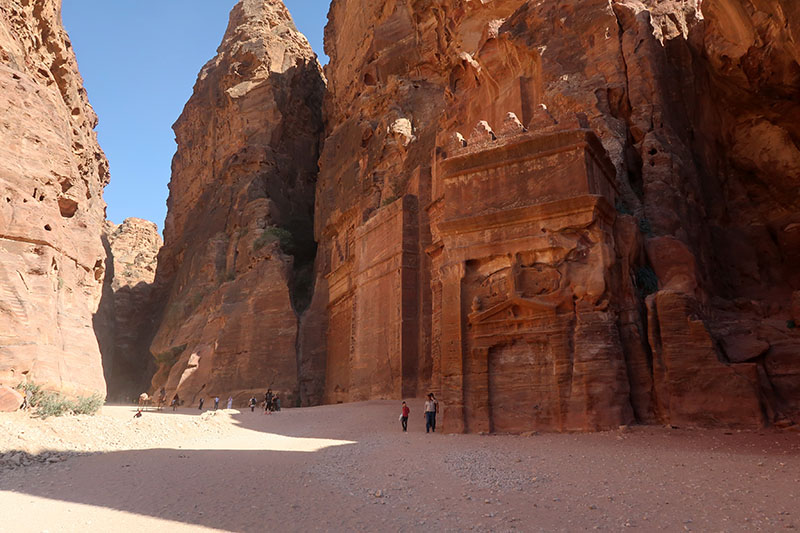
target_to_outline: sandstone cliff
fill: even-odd
[[[314,186],[321,128],[321,102],[325,84],[316,57],[304,36],[298,33],[283,3],[277,0],[243,0],[233,8],[228,29],[217,55],[201,70],[193,95],[174,127],[178,144],[170,185],[164,247],[159,256],[156,286],[165,299],[161,322],[151,348],[160,366],[153,380],[153,389],[166,388],[170,397],[176,390],[184,400],[194,402],[199,396],[230,395],[243,400],[256,392],[261,396],[268,385],[283,394],[285,406],[299,401],[297,344],[298,314],[306,304],[314,246],[312,228]]]
[[[311,391],[328,402],[414,395],[433,389],[440,392],[449,430],[597,429],[632,421],[701,425],[789,424],[800,417],[800,336],[792,318],[798,287],[800,153],[797,143],[800,9],[790,0],[623,1],[397,1],[333,0],[326,35],[329,87],[325,104],[326,136],[317,186],[315,232],[319,247],[315,298],[303,320],[302,352]]]
[[[149,350],[156,323],[152,312],[157,305],[154,283],[157,264],[157,255],[163,243],[154,222],[129,217],[120,226],[107,221],[104,228],[103,241],[107,251],[106,274],[102,300],[95,319],[96,329],[103,358],[103,364],[109,399],[113,401],[131,400],[149,388],[151,379],[157,368]]]
[[[87,98],[68,36],[62,27],[59,0],[22,1],[2,0],[0,4],[0,381],[11,386],[27,379],[68,394],[105,393],[101,357],[92,323],[102,292],[105,254],[101,238],[105,206],[101,194],[109,179],[106,158],[98,146],[94,130],[97,120]]]

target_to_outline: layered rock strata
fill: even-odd
[[[798,194],[798,32],[800,12],[789,0],[760,2],[723,0],[661,2],[615,1],[374,2],[333,0],[326,32],[329,90],[326,102],[326,136],[317,187],[315,231],[319,246],[315,297],[303,320],[302,359],[308,365],[309,387],[327,402],[408,396],[436,389],[445,407],[444,427],[452,431],[584,430],[606,428],[632,421],[697,425],[753,426],[799,420],[800,337],[796,325]]]
[[[163,251],[159,254],[156,287],[165,298],[160,325],[150,348],[160,367],[152,382],[154,390],[164,387],[170,397],[176,392],[186,401],[193,402],[201,397],[233,395],[238,403],[256,393],[261,397],[268,386],[282,394],[285,406],[300,402],[297,344],[299,310],[306,306],[315,247],[312,230],[314,187],[322,122],[321,111],[324,81],[319,64],[308,42],[296,29],[283,3],[277,0],[243,0],[234,7],[219,53],[201,71],[192,96],[174,127],[179,148],[174,159]]]
[[[157,305],[157,296],[154,285],[158,253],[163,243],[155,223],[137,218],[127,218],[120,226],[107,221],[104,229],[103,240],[107,253],[106,274],[102,300],[95,319],[103,360],[104,371],[108,389],[108,398],[113,401],[130,401],[149,389],[151,379],[157,368],[149,350],[156,325],[153,310]]]
[[[107,160],[98,145],[94,129],[98,120],[89,104],[69,38],[62,27],[59,0],[24,1],[4,0],[0,2],[0,383],[14,386],[26,379],[69,395],[106,394],[101,357],[92,322],[102,295],[105,254],[101,238],[104,219],[103,189],[109,178]]]

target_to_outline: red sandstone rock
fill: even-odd
[[[137,218],[127,218],[120,226],[107,221],[104,232],[112,253],[113,267],[112,288],[117,291],[124,287],[135,287],[141,283],[152,284],[155,279],[158,253],[163,243],[155,223]]]
[[[701,317],[702,312],[691,298],[674,292],[663,291],[648,300],[648,316],[650,343],[653,349],[653,361],[655,392],[658,415],[673,425],[736,426],[753,427],[765,423],[759,398],[757,368],[755,364],[726,365],[720,361],[711,336]]]
[[[329,91],[326,103],[327,137],[321,158],[316,203],[317,291],[303,322],[302,355],[315,377],[325,370],[324,399],[329,402],[440,391],[448,430],[594,429],[629,417],[626,393],[639,421],[702,425],[759,425],[768,420],[760,413],[785,411],[799,395],[790,389],[798,365],[773,346],[799,346],[795,331],[775,325],[798,286],[798,154],[797,31],[800,13],[789,0],[677,2],[588,0],[583,2],[505,0],[407,5],[334,0],[326,33]],[[613,166],[610,178],[619,194],[594,189],[575,164],[542,151],[541,166],[520,165],[513,153],[530,153],[529,146],[512,136],[523,134],[511,115],[533,135],[588,128],[596,133]],[[562,201],[561,207],[536,208],[556,220],[576,213],[575,201],[592,192],[632,217],[580,218],[542,227],[550,252],[535,238],[538,222],[515,228],[508,221],[516,209]],[[519,330],[493,349],[494,330],[477,344],[471,331],[482,326],[466,318],[497,306]],[[556,292],[552,334],[537,336],[526,301]],[[573,338],[585,320],[590,340],[558,344],[561,337]],[[592,392],[565,403],[571,381]],[[564,137],[551,136],[554,154],[569,151]],[[577,365],[585,350],[595,354],[587,373]],[[475,159],[473,175],[456,168],[463,157]],[[642,299],[660,288],[646,315]],[[399,141],[393,124],[411,124]],[[384,313],[376,314],[370,304],[384,301]]]
[[[5,386],[0,386],[0,412],[13,412],[18,410],[24,401],[23,395],[16,390]]]
[[[156,369],[149,347],[156,325],[153,314],[155,293],[153,285],[156,271],[158,253],[163,243],[155,224],[142,219],[128,218],[119,226],[107,221],[103,236],[108,255],[106,276],[103,296],[95,320],[103,361],[109,399],[116,401],[128,401],[136,398],[143,391],[148,389],[150,380]]]
[[[108,181],[108,164],[96,141],[94,129],[98,119],[89,105],[69,39],[62,27],[59,0],[28,2],[1,0],[0,5],[0,381],[14,385],[26,379],[67,394],[105,393],[101,357],[93,326],[93,314],[97,311],[103,284],[105,254],[101,239],[105,206],[101,194]]]
[[[684,243],[672,237],[656,237],[648,240],[646,246],[649,262],[655,266],[655,271],[661,288],[694,296],[698,288],[695,257]]]
[[[285,406],[299,401],[296,306],[302,309],[309,282],[305,279],[313,261],[312,210],[317,157],[321,128],[321,101],[324,85],[320,67],[306,39],[297,32],[285,6],[279,0],[244,0],[234,7],[219,53],[201,71],[193,95],[174,128],[178,144],[170,187],[164,246],[159,256],[156,285],[163,302],[162,316],[151,350],[161,368],[152,380],[155,391],[165,386],[170,397],[177,391],[182,399],[194,403],[200,396],[233,396],[238,403],[256,393],[261,397],[268,386],[281,393]]]

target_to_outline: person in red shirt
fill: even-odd
[[[410,410],[405,401],[402,402],[402,407],[400,420],[403,428],[403,432],[407,432],[407,427]]]

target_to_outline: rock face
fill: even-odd
[[[300,402],[297,351],[298,319],[296,312],[306,305],[315,248],[312,229],[314,186],[322,126],[321,111],[324,81],[317,59],[305,37],[298,33],[283,3],[277,0],[243,0],[233,8],[228,29],[216,57],[201,70],[193,95],[174,127],[178,144],[170,186],[164,248],[159,255],[156,287],[165,300],[159,327],[151,348],[160,367],[152,382],[154,390],[165,387],[170,398],[176,391],[184,401],[194,402],[200,397],[233,395],[238,403],[270,386],[281,395],[286,406]]]
[[[22,394],[16,390],[5,386],[0,386],[0,412],[13,412],[19,410],[23,403],[24,399]]]
[[[301,361],[308,397],[333,402],[418,395],[434,389],[444,406],[444,426],[449,431],[593,430],[631,422],[741,426],[800,421],[800,335],[796,326],[800,239],[800,104],[800,8],[791,0],[627,1],[623,0],[459,2],[333,0],[326,35],[329,88],[325,104],[326,134],[317,186],[315,233],[318,244],[315,296],[301,323]]]
[[[108,165],[94,134],[97,119],[87,99],[69,39],[61,25],[60,0],[33,1],[1,0],[0,5],[0,383],[13,386],[26,379],[68,394],[106,393],[101,357],[91,321],[101,299],[105,254],[101,238],[105,206],[101,194],[108,181]]]
[[[158,253],[163,243],[155,223],[137,218],[129,218],[119,225],[106,221],[103,238],[107,253],[106,274],[103,296],[95,323],[103,325],[96,328],[101,349],[109,399],[114,401],[131,400],[149,388],[151,379],[157,368],[149,350],[156,324],[152,309],[157,305],[153,282],[155,278]]]

